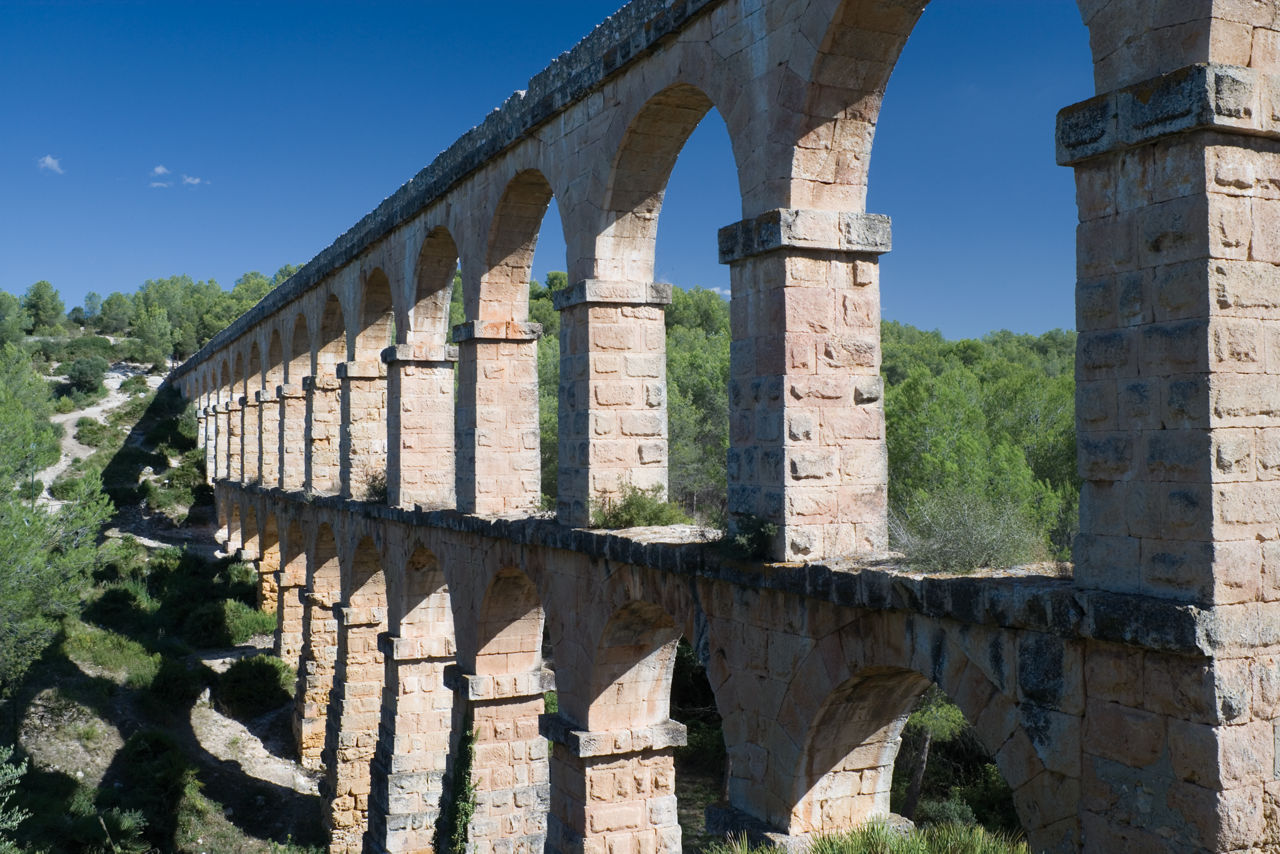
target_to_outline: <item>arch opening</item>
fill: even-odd
[[[355,343],[355,360],[360,361],[377,361],[383,349],[394,343],[396,328],[391,287],[388,277],[381,268],[376,268],[365,277],[361,298],[360,327]]]
[[[289,349],[290,357],[286,367],[286,382],[295,385],[300,384],[302,378],[311,374],[312,366],[312,360],[310,336],[305,314],[298,312],[291,327]]]
[[[403,339],[400,343],[420,344],[430,348],[443,347],[451,336],[451,305],[459,270],[457,246],[449,230],[443,226],[436,226],[427,236],[419,252],[415,269],[414,292],[413,302],[403,327]]]
[[[341,305],[336,295],[330,294],[325,302],[318,332],[315,362],[317,371],[323,370],[328,374],[334,374],[337,364],[346,360],[348,354],[345,321]]]

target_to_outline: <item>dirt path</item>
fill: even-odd
[[[90,407],[52,416],[51,421],[62,426],[64,431],[61,443],[61,457],[58,462],[34,475],[46,485],[40,499],[43,504],[59,504],[49,493],[49,487],[75,460],[88,458],[95,450],[75,440],[75,425],[80,418],[88,417],[105,424],[106,415],[126,402],[130,397],[118,391],[123,381],[140,371],[114,366],[104,375],[104,385],[108,390],[107,396]],[[148,385],[153,388],[159,385],[160,377],[148,377]]]

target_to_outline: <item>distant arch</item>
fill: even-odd
[[[424,241],[417,258],[414,274],[414,296],[402,343],[418,343],[443,346],[449,337],[449,309],[459,256],[458,248],[449,230],[442,225],[431,230]]]

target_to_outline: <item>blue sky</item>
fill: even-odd
[[[73,306],[88,292],[132,291],[146,279],[183,273],[229,286],[243,273],[307,261],[616,7],[616,0],[457,4],[452,2],[0,2],[0,288],[19,293],[39,278],[49,279]],[[1071,173],[1052,160],[1055,111],[1093,94],[1087,37],[1073,0],[935,0],[910,40],[888,89],[872,164],[868,210],[893,216],[895,251],[881,261],[884,316],[960,337],[1002,328],[1033,332],[1073,325],[1074,209]],[[728,271],[716,262],[715,232],[740,217],[736,180],[724,127],[714,113],[698,128],[676,165],[660,224],[656,274],[677,284],[727,288]],[[565,267],[555,214],[545,224],[533,273]]]

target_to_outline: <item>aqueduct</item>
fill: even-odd
[[[889,219],[864,211],[868,161],[884,86],[926,0],[635,0],[595,30],[177,371],[174,381],[196,404],[225,539],[260,562],[264,605],[278,613],[277,653],[299,666],[296,724],[303,761],[327,772],[332,851],[428,851],[441,804],[466,772],[477,794],[467,844],[477,852],[677,852],[672,750],[685,736],[668,715],[674,642],[687,636],[706,667],[723,720],[730,772],[715,823],[796,840],[883,813],[904,714],[931,680],[966,713],[1008,782],[1034,851],[1280,851],[1280,41],[1277,0],[1079,0],[1093,51],[1097,96],[1059,114],[1058,159],[1075,170],[1078,193],[1078,458],[1083,487],[1073,576],[919,577],[886,555],[886,471],[879,363],[878,257],[889,248]],[[663,287],[652,282],[655,233],[667,177],[685,140],[713,104],[727,124],[739,176],[743,219],[719,232],[732,283],[731,448],[727,463],[731,523],[776,522],[771,564],[727,560],[705,544],[672,542],[663,532],[585,531],[590,502],[667,480]],[[554,518],[540,513],[534,325],[527,320],[529,267],[543,213],[554,195],[563,219],[570,287],[556,296],[562,322],[558,493]],[[552,648],[559,712],[544,711],[543,633]],[[448,329],[449,286],[460,264],[466,322]],[[469,767],[461,760],[463,735],[475,739]]]

